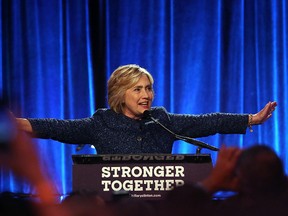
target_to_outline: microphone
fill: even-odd
[[[143,113],[143,118],[148,118],[152,120],[154,122],[159,125],[164,129],[174,136],[176,139],[181,140],[199,147],[200,148],[204,148],[215,151],[219,151],[219,149],[218,148],[201,141],[194,139],[190,137],[183,136],[175,133],[166,127],[156,119],[152,116],[151,111],[147,110],[146,109]],[[199,149],[198,151],[200,151]]]

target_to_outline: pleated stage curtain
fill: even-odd
[[[120,65],[134,63],[146,68],[155,78],[155,106],[164,106],[170,112],[195,114],[215,112],[256,113],[269,101],[278,101],[278,107],[272,118],[263,125],[255,127],[253,134],[247,130],[247,135],[217,135],[198,139],[218,147],[222,145],[246,147],[258,143],[263,143],[272,147],[279,155],[287,167],[288,161],[287,111],[288,86],[287,67],[287,12],[288,6],[286,0],[68,0],[1,0],[1,12],[0,32],[1,58],[0,89],[2,94],[12,99],[11,109],[17,116],[26,117],[80,118],[90,116],[98,108],[107,106],[107,95],[106,84],[111,73]],[[87,145],[80,151],[76,151],[76,145],[68,145],[49,140],[36,139],[35,142],[43,163],[56,183],[60,194],[66,194],[71,191],[72,165],[71,155],[85,153],[98,153]],[[1,170],[0,190],[27,193],[33,193],[30,185],[19,181],[12,173]],[[197,147],[181,142],[176,142],[172,153],[194,153]],[[210,153],[215,161],[217,153],[204,149],[202,153]]]

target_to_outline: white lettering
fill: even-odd
[[[156,166],[154,169],[154,173],[155,177],[164,177],[164,167],[162,166]]]
[[[155,188],[154,186],[155,191],[160,191],[158,190],[163,191],[164,189],[164,180],[155,180],[154,182],[155,186]]]
[[[153,171],[154,167],[150,166],[148,167],[144,166],[143,169],[143,173],[142,177],[153,177]]]
[[[153,180],[145,180],[146,186],[146,191],[152,191],[152,188],[151,188],[153,184]]]
[[[175,177],[184,177],[185,176],[184,173],[184,167],[182,166],[175,166]]]
[[[131,173],[132,171],[132,176],[135,177],[140,177],[142,175],[142,171],[141,167],[136,166],[132,168]]]
[[[120,190],[129,191],[153,191],[151,190],[160,191],[166,191],[171,190],[175,187],[181,186],[185,184],[183,180],[179,180],[167,179],[166,180],[162,179],[160,180],[126,180],[122,182],[119,180],[113,180],[115,181],[107,180],[102,180],[101,184],[103,185],[103,191],[111,191],[109,190],[116,191],[122,191]]]
[[[184,171],[185,171],[183,166],[147,166],[139,167],[141,166],[127,167],[129,166],[116,167],[110,166],[112,167],[102,167],[102,178],[107,178],[111,177],[115,178],[124,177],[172,177],[183,177],[185,176]]]
[[[111,167],[111,172],[113,172],[112,176],[115,177],[119,177],[119,174],[118,173],[121,169],[121,167]]]
[[[121,181],[117,180],[116,180],[112,182],[111,187],[113,191],[120,191],[122,189],[122,185]]]
[[[143,180],[134,180],[134,185],[135,183],[134,190],[135,191],[143,191],[143,187],[142,184],[143,184]]]
[[[122,169],[122,173],[121,177],[131,177],[130,168],[131,167],[123,166]]]
[[[166,169],[165,176],[166,177],[174,177],[174,173],[173,172],[174,170],[174,166],[165,166],[165,171]]]
[[[110,167],[102,167],[102,178],[109,178],[110,176]]]
[[[133,191],[133,180],[127,180],[123,182],[123,189],[126,191]]]
[[[185,184],[184,181],[185,180],[177,179],[175,180],[176,186],[176,187],[181,186],[183,186]]]
[[[104,191],[110,191],[109,186],[111,183],[111,181],[104,180],[100,183],[103,185],[104,185],[103,190]]]
[[[185,170],[184,166],[161,165],[163,166],[131,166],[133,167],[125,166],[106,166],[102,167],[102,179],[101,183],[103,187],[103,191],[122,191],[120,190],[129,191],[167,191],[179,186],[185,185],[183,177],[185,177]]]
[[[166,186],[165,190],[172,190],[174,187],[173,188],[174,180],[166,180]]]

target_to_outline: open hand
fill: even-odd
[[[259,113],[254,114],[251,122],[252,125],[262,124],[263,123],[271,117],[273,112],[275,111],[277,104],[275,101],[273,102],[268,102],[263,109],[258,112]]]

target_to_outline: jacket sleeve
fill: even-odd
[[[95,120],[91,116],[91,118],[76,119],[70,120],[62,120],[51,118],[28,118],[28,120],[31,124],[33,131],[35,137],[38,138],[51,139],[66,143],[77,144],[89,144],[92,133],[91,132],[96,130]]]
[[[245,134],[248,124],[248,114],[219,113],[213,113],[196,115],[188,114],[175,114],[167,112],[163,106],[154,110],[155,116],[172,131],[178,134],[193,137],[203,137],[216,134]]]
[[[245,134],[246,132],[248,121],[248,114],[242,114],[220,113],[209,113],[211,114],[195,115],[184,115],[170,114],[169,116],[171,125],[176,132],[182,134],[188,135],[194,137],[200,137],[212,135],[219,133],[220,134]]]

